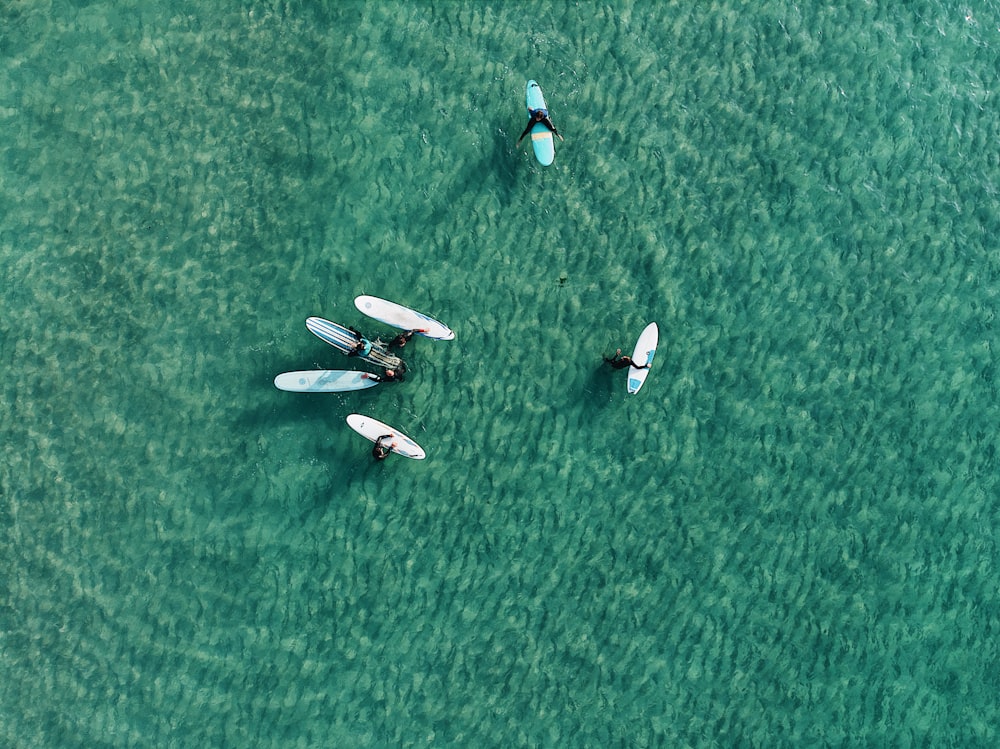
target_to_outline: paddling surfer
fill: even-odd
[[[563,142],[563,138],[549,118],[547,109],[536,109],[529,113],[529,122],[519,138],[516,145],[519,146],[524,137],[527,135],[536,124],[542,124]]]
[[[615,369],[621,369],[632,366],[638,369],[648,369],[651,367],[647,364],[643,365],[636,364],[628,355],[622,355],[622,351],[619,347],[612,358],[603,357],[604,361],[609,364]]]
[[[371,353],[372,347],[372,343],[353,327],[347,327],[354,334],[356,341],[354,348],[346,354],[349,356],[367,356]]]

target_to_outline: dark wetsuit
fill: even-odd
[[[382,445],[383,440],[391,439],[393,435],[383,435],[378,438],[372,451],[373,457],[377,460],[383,460],[388,456],[392,448]]]
[[[637,365],[628,355],[616,355],[615,357],[611,358],[604,357],[604,361],[608,363],[615,369],[620,369],[632,366],[638,369],[649,369],[649,365]]]
[[[412,338],[416,331],[412,330],[397,335],[388,345],[388,348],[399,347],[403,347]]]
[[[610,358],[604,356],[604,361],[609,364],[615,369],[620,369],[628,367],[632,364],[630,357],[623,355]]]
[[[519,143],[531,130],[536,124],[543,124],[554,134],[558,136],[559,134],[557,130],[549,118],[546,110],[533,110],[530,116],[530,120],[524,131],[522,133],[518,140]],[[535,112],[542,112],[544,116],[540,119],[534,119]]]
[[[401,370],[391,370],[387,369],[384,376],[381,379],[387,382],[403,382],[405,378]]]

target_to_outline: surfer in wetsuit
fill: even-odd
[[[367,339],[358,331],[352,327],[347,328],[356,336],[356,343],[354,349],[346,353],[349,356],[367,356],[371,351],[372,347],[372,343]]]
[[[544,125],[557,137],[562,141],[563,137],[559,133],[549,118],[548,113],[546,109],[539,109],[530,111],[529,122],[519,138],[516,145],[519,146],[524,137],[528,134],[535,125],[540,123]]]
[[[388,347],[390,349],[394,347],[401,348],[405,346],[408,341],[412,338],[415,333],[426,333],[427,329],[415,329],[399,334],[389,342]]]
[[[404,367],[399,369],[395,369],[387,368],[383,376],[371,373],[362,373],[362,378],[376,381],[377,382],[400,382],[404,381],[405,364]]]
[[[386,368],[383,379],[388,382],[402,382],[405,378],[402,370],[398,369],[392,369]]]
[[[620,347],[612,358],[603,357],[605,362],[610,364],[615,369],[620,369],[632,366],[638,369],[647,369],[651,368],[648,364],[644,365],[635,364],[628,355],[622,355]]]
[[[383,460],[388,457],[391,451],[391,448],[395,443],[389,446],[386,446],[382,444],[384,440],[392,439],[393,435],[391,434],[387,434],[378,437],[372,450],[373,457],[377,460]]]

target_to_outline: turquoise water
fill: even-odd
[[[0,358],[4,372],[0,418],[0,744],[12,747],[370,747],[996,746],[1000,721],[996,305],[1000,288],[1000,106],[1000,5],[856,2],[833,8],[786,2],[447,3],[180,2],[141,4],[8,0],[0,5]],[[457,339],[408,346],[409,381],[342,396],[279,393],[270,382],[279,371],[351,365],[304,328],[310,314],[386,334],[352,306],[362,292],[407,303],[450,324]],[[564,140],[547,170],[514,143],[526,120],[522,94],[527,78],[539,80]],[[428,460],[372,462],[369,445],[343,423],[355,410],[399,426],[427,449]],[[600,357],[631,345],[649,320],[660,324],[660,347],[646,387],[634,398]]]

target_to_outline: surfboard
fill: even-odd
[[[393,435],[393,440],[385,440],[382,444],[391,443],[390,451],[412,459],[424,459],[426,455],[425,451],[414,441],[408,437],[399,430],[373,418],[357,414],[351,414],[346,417],[347,424],[355,431],[372,442],[376,442],[380,436],[389,434]]]
[[[274,380],[275,387],[283,391],[296,392],[319,393],[342,392],[366,389],[377,385],[378,381],[373,378],[369,379],[366,372],[339,370],[313,370],[311,371],[295,371],[287,372],[277,375]]]
[[[343,353],[348,354],[354,350],[357,340],[356,335],[346,327],[319,317],[309,317],[306,321],[307,329],[322,340],[333,346]],[[372,342],[371,350],[366,354],[358,356],[359,359],[390,369],[397,369],[402,363],[402,359],[390,353],[384,343],[376,340]]]
[[[552,133],[544,124],[536,123],[529,133],[536,158],[544,167],[553,164],[555,154],[554,145],[554,137]],[[532,111],[540,109],[547,111],[547,107],[540,87],[535,80],[528,80],[526,88],[526,106],[530,118]]]
[[[658,341],[658,329],[655,322],[651,322],[644,329],[640,335],[632,354],[631,360],[642,365],[652,365]],[[628,394],[638,393],[645,381],[650,370],[645,368],[641,369],[631,365],[628,370]]]
[[[399,304],[372,296],[363,295],[357,297],[354,301],[358,310],[367,316],[391,326],[407,331],[414,330],[421,330],[418,335],[437,340],[453,340],[456,334],[443,323],[417,311]]]

